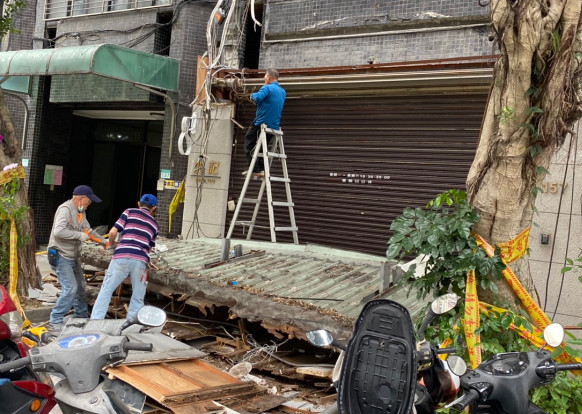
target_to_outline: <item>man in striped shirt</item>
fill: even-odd
[[[158,234],[158,225],[153,215],[157,207],[157,198],[150,194],[144,194],[138,203],[138,208],[130,208],[124,211],[111,229],[108,236],[110,243],[114,244],[119,231],[121,236],[105,275],[101,288],[92,310],[91,319],[104,319],[113,293],[126,277],[130,276],[132,287],[132,294],[126,319],[130,319],[143,305],[146,291],[147,277],[146,267],[150,260],[149,255],[150,249],[155,246],[155,240]]]

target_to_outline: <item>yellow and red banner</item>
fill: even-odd
[[[519,335],[528,340],[535,346],[540,347],[544,346],[545,342],[542,337],[544,328],[550,324],[551,320],[532,298],[507,264],[512,262],[525,255],[529,246],[529,227],[518,235],[511,241],[499,244],[501,258],[506,267],[502,273],[509,285],[519,298],[526,311],[534,323],[530,332],[522,326],[518,327],[512,323],[510,329],[515,330]],[[479,326],[479,310],[485,314],[492,310],[498,313],[505,313],[509,311],[478,301],[476,280],[474,270],[467,273],[464,324],[464,330],[469,351],[470,360],[472,368],[476,368],[481,363],[481,349],[479,345],[479,336],[474,333]],[[486,253],[490,258],[495,254],[495,248],[485,241],[481,236],[474,234],[477,243]],[[556,359],[562,362],[573,361],[567,354],[563,353]],[[580,362],[578,358],[574,358],[575,362]]]
[[[10,227],[9,266],[9,295],[24,320],[23,327],[26,327],[30,325],[30,321],[26,318],[24,311],[21,306],[17,292],[18,272],[18,266],[17,243],[18,238],[16,224],[12,217],[8,217],[11,223]],[[21,179],[25,179],[25,172],[23,166],[18,166],[18,167],[4,171],[0,171],[0,185],[6,184],[13,180],[16,177]]]

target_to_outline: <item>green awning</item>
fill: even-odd
[[[177,92],[178,88],[179,61],[172,58],[139,51],[110,44],[67,47],[51,49],[41,49],[0,52],[0,76],[40,76],[82,74],[93,74],[159,89]]]

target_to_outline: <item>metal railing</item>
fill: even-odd
[[[159,7],[167,6],[172,4],[174,0],[46,0],[45,6],[44,17],[44,21],[53,20],[59,20],[65,18],[108,13],[120,11]]]

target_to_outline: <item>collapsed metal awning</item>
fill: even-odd
[[[39,76],[85,74],[93,74],[162,90],[178,91],[179,60],[109,44],[96,45],[82,46],[0,52],[0,76],[8,77],[19,76]]]
[[[487,92],[491,84],[493,71],[492,67],[497,58],[496,56],[478,56],[474,57],[443,59],[427,61],[399,62],[353,66],[318,68],[281,69],[279,81],[282,87],[286,90],[288,99],[309,96],[372,95],[429,93],[434,92],[460,93]],[[218,88],[231,88],[242,94],[247,94],[260,88],[264,84],[263,76],[264,70],[245,70],[244,78],[230,69],[224,69],[213,82]]]

